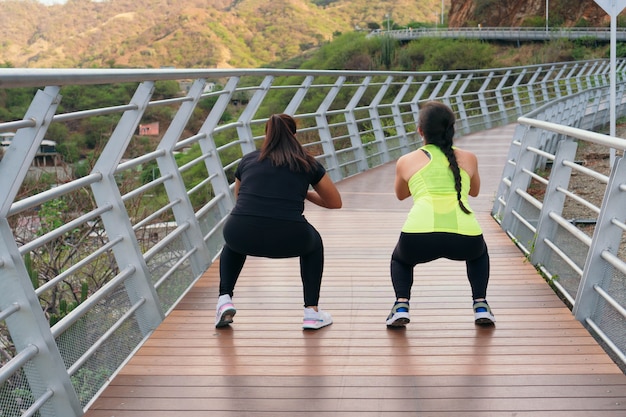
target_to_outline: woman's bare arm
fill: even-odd
[[[341,196],[335,185],[330,178],[330,176],[326,173],[318,183],[313,186],[313,190],[309,190],[307,193],[306,199],[319,206],[331,209],[337,209],[342,207],[342,201]]]

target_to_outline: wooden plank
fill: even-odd
[[[429,413],[434,411],[459,412],[470,412],[491,411],[509,414],[522,407],[535,412],[575,410],[597,413],[604,411],[618,411],[614,398],[604,398],[596,405],[590,404],[587,398],[569,397],[567,402],[559,406],[550,398],[543,399],[535,398],[531,402],[526,398],[510,398],[488,399],[482,397],[470,398],[425,399],[417,397],[387,399],[383,401],[377,398],[333,398],[332,402],[324,398],[313,398],[305,395],[297,398],[208,398],[204,397],[186,398],[182,401],[174,401],[176,397],[162,398],[145,398],[137,401],[137,406],[148,413],[158,410],[170,410],[177,413],[181,410],[212,412],[229,411],[236,411],[244,415],[262,410],[272,410],[276,412],[291,410],[295,412],[305,404],[307,409],[322,412],[331,412],[347,410],[361,412],[370,412],[375,409],[379,413],[396,413],[411,409],[415,413]],[[111,410],[124,409],[126,403],[113,400],[107,403]],[[172,403],[179,404],[172,407]]]
[[[593,417],[597,416],[608,417],[624,417],[623,411],[609,411],[603,410],[600,415],[597,411],[552,410],[550,411],[544,410],[539,413],[535,411],[524,412],[478,411],[474,412],[468,411],[455,412],[447,411],[428,411],[428,417],[499,417],[511,415],[518,417],[569,417]],[[312,411],[302,410],[297,411],[297,416],[334,417],[362,417],[391,415],[395,417],[415,417],[416,413],[411,406],[409,411],[396,411],[392,413],[386,413],[379,411],[349,411],[335,410],[328,412],[316,410]],[[211,417],[239,417],[252,415],[256,417],[291,417],[295,415],[293,411],[271,411],[267,412],[259,408],[252,412],[222,410],[209,412]],[[89,411],[89,417],[146,417],[146,411],[140,411],[125,409],[121,411],[116,410],[113,414],[108,410],[96,410]],[[207,417],[207,410],[175,410],[176,417]],[[165,411],[155,410],[149,412],[150,417],[172,417],[173,412],[169,410]]]
[[[400,387],[408,385],[416,387],[431,387],[462,386],[467,384],[467,377],[454,375],[440,376],[355,376],[348,375],[334,376],[254,376],[209,375],[201,376],[189,376],[185,375],[171,376],[120,375],[115,380],[117,386],[151,386],[182,387],[205,386],[256,387],[265,381],[269,386],[281,389],[285,387],[370,387]],[[560,375],[541,375],[537,376],[521,374],[512,376],[491,375],[487,376],[478,376],[472,380],[472,387],[494,387],[505,386],[512,387],[535,386],[539,387],[566,386],[573,389],[598,386],[614,387],[623,384],[623,377],[618,374],[610,374],[589,376],[580,374]]]

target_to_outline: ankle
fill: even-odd
[[[232,296],[231,298],[230,294],[223,294],[218,297],[218,305],[221,305],[232,302]]]

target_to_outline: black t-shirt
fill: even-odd
[[[313,172],[293,172],[286,166],[273,166],[269,159],[259,160],[260,151],[256,150],[242,157],[234,176],[241,181],[236,204],[231,213],[237,215],[249,215],[296,221],[303,221],[304,202],[309,186],[317,184],[327,172],[321,163],[317,162]]]

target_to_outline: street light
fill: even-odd
[[[546,31],[547,33],[549,29],[548,28],[549,10],[549,0],[546,0],[546,7],[545,12],[546,20],[545,25],[546,23]]]
[[[616,80],[616,43],[617,17],[626,7],[626,0],[594,0],[611,18],[610,26],[611,28],[610,51],[610,103],[609,107],[610,115],[610,136],[615,138],[616,134]],[[612,170],[616,157],[616,152],[615,148],[610,148],[610,165]]]
[[[444,0],[442,0],[441,5],[441,25],[443,28],[444,22]]]

